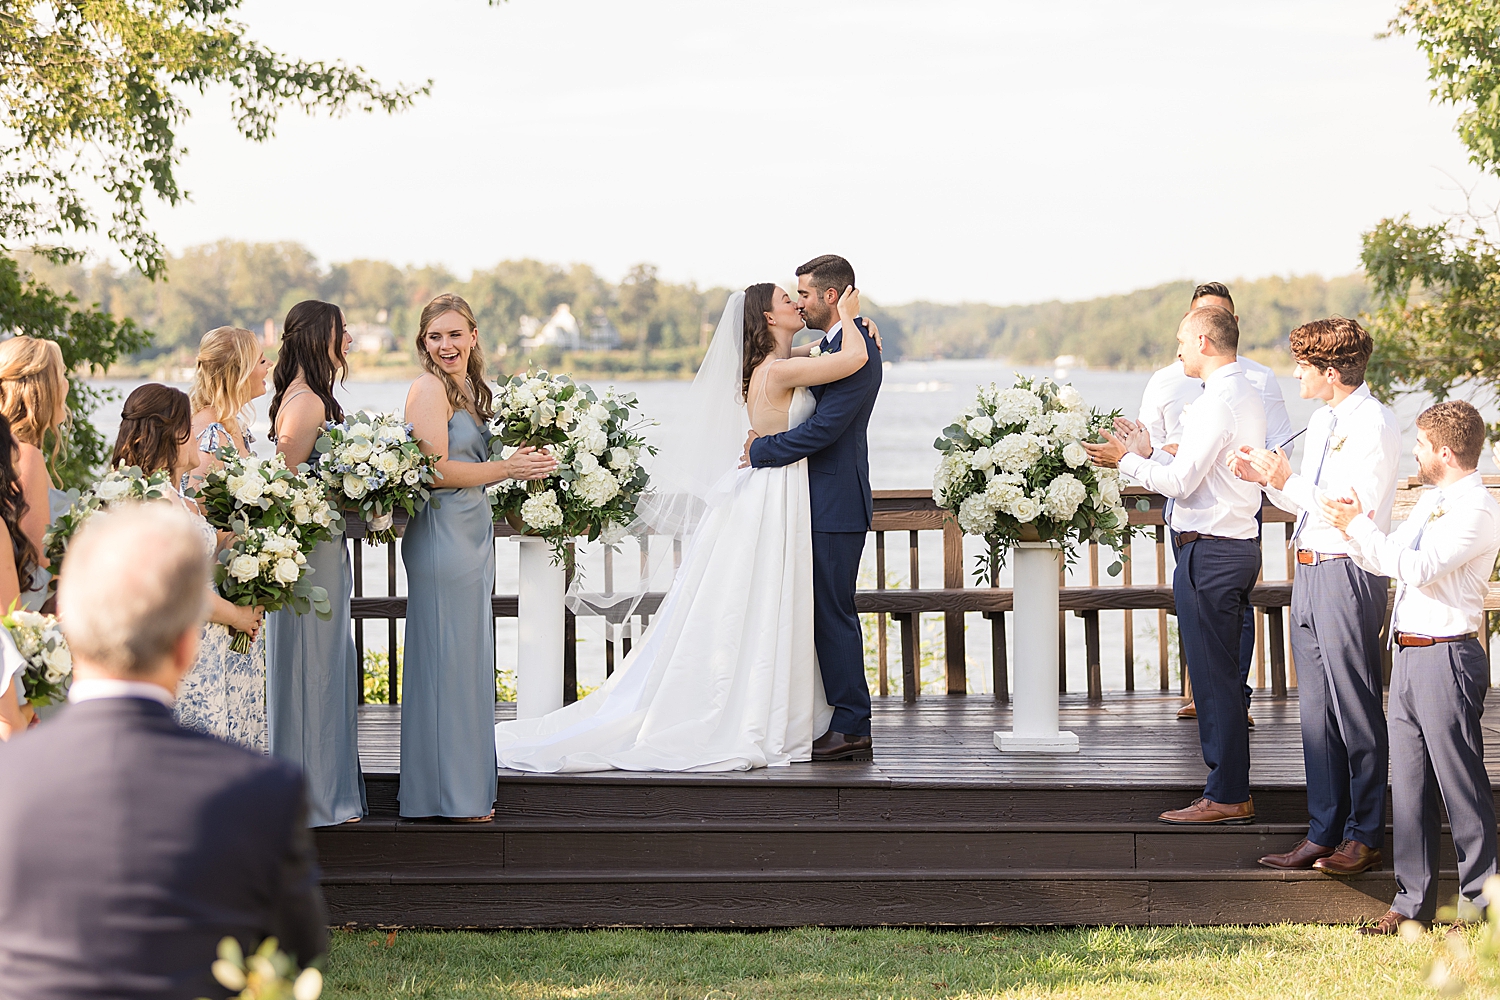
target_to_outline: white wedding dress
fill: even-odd
[[[826,702],[813,644],[812,548],[806,460],[782,468],[732,469],[718,482],[706,512],[687,542],[683,560],[659,609],[642,638],[615,674],[586,698],[540,718],[498,724],[495,730],[499,767],[549,773],[608,770],[709,771],[744,770],[810,760],[812,741],[826,731],[833,711]],[[789,408],[788,425],[793,428],[811,416],[816,404],[807,389],[797,388]]]

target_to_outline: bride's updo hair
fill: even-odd
[[[743,327],[744,333],[742,387],[742,395],[748,402],[748,394],[751,377],[754,371],[775,349],[775,343],[765,316],[771,311],[773,294],[776,287],[773,283],[756,283],[745,288]]]

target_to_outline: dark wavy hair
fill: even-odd
[[[754,371],[775,349],[775,343],[765,316],[772,309],[772,299],[776,286],[772,283],[756,283],[744,289],[743,326],[744,339],[743,344],[742,396],[748,401],[749,384]]]
[[[299,374],[324,404],[325,420],[339,422],[344,419],[344,411],[333,395],[335,381],[342,383],[348,372],[348,363],[343,351],[345,325],[342,310],[335,304],[316,300],[304,300],[291,307],[284,321],[280,350],[273,374],[274,395],[269,410],[269,420],[274,434],[278,413],[287,388]]]
[[[0,521],[4,522],[10,537],[21,592],[31,589],[35,572],[39,566],[38,552],[21,527],[21,520],[29,510],[16,468],[16,458],[18,450],[17,438],[13,434],[9,420],[0,413],[0,468]]]
[[[111,467],[127,466],[140,468],[147,475],[160,470],[171,471],[176,462],[179,449],[192,435],[192,410],[188,395],[177,388],[149,382],[137,388],[127,397],[122,411],[120,427],[110,462]]]

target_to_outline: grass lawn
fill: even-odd
[[[325,998],[379,997],[488,998],[650,998],[654,1000],[781,1000],[785,998],[1085,997],[1090,998],[1317,998],[1436,997],[1424,984],[1427,962],[1449,951],[1439,931],[1415,941],[1361,938],[1348,927],[1284,925],[1252,928],[1132,928],[962,931],[805,929],[742,933],[617,930],[585,932],[407,932],[336,932],[327,962]],[[1458,969],[1485,996],[1500,979],[1469,961]]]

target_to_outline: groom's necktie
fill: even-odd
[[[1313,478],[1314,498],[1320,482],[1323,469],[1330,451],[1338,420],[1337,415],[1333,413],[1325,439],[1323,449],[1316,467]],[[1310,518],[1310,510],[1304,509],[1299,517],[1292,535],[1291,541],[1294,547],[1297,540]]]

